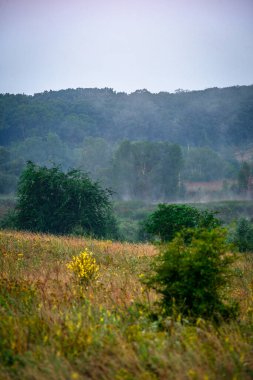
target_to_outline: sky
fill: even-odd
[[[118,92],[122,91],[130,93],[138,89],[146,89],[152,92],[168,91],[173,93],[176,89],[197,90],[213,87],[222,87],[253,84],[253,0],[0,0],[0,93],[19,93],[32,94],[45,91],[79,87],[88,88],[112,88]]]

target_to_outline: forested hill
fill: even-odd
[[[49,133],[53,133],[69,146],[77,147],[86,137],[101,137],[110,142],[117,142],[125,139],[134,140],[167,141],[190,147],[208,146],[218,151],[225,146],[236,147],[245,146],[253,142],[253,85],[249,86],[239,86],[220,89],[216,88],[207,89],[203,91],[183,91],[179,90],[175,93],[161,92],[155,95],[145,90],[138,90],[129,95],[125,93],[117,93],[110,89],[70,89],[40,93],[33,96],[5,94],[0,95],[0,145],[6,146],[23,141],[29,138],[45,138]]]

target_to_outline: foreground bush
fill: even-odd
[[[152,287],[162,296],[160,302],[165,313],[170,315],[174,313],[180,314],[191,319],[203,318],[210,319],[228,318],[236,315],[236,305],[229,303],[226,298],[225,289],[229,284],[233,273],[231,269],[231,265],[234,260],[233,254],[227,254],[229,248],[226,242],[226,234],[224,230],[219,228],[210,231],[198,229],[194,230],[188,230],[176,236],[172,242],[167,245],[162,247],[160,256],[156,259],[154,268],[155,274],[147,281],[148,285]]]

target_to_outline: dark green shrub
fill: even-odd
[[[183,229],[188,228],[207,228],[211,229],[216,227],[220,225],[220,221],[214,217],[215,213],[210,211],[201,211],[193,207],[188,205],[178,204],[159,204],[157,210],[150,215],[146,221],[145,226],[146,231],[153,236],[157,236],[163,241],[169,241],[173,239],[177,233]]]
[[[238,220],[236,228],[234,235],[232,239],[234,243],[238,246],[240,252],[244,252],[251,251],[253,252],[253,225],[247,219],[243,218],[242,218]]]
[[[18,199],[16,209],[17,223],[17,227],[31,231],[46,232],[61,234],[67,234],[81,228],[84,234],[99,237],[113,237],[117,232],[116,222],[112,212],[110,200],[110,191],[102,189],[98,183],[92,181],[83,173],[77,170],[73,170],[66,173],[62,172],[58,167],[54,167],[50,168],[38,166],[29,161],[21,176],[18,188]]]
[[[151,287],[155,289],[161,296],[160,304],[166,315],[171,315],[175,312],[193,320],[199,317],[209,319],[228,318],[236,315],[236,305],[230,304],[226,298],[225,290],[228,285],[233,273],[230,266],[234,259],[232,255],[227,253],[229,248],[226,242],[226,231],[220,228],[208,231],[201,229],[188,230],[177,235],[172,242],[161,247],[161,252],[159,256],[155,261],[154,270],[154,275],[145,282]]]

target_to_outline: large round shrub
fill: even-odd
[[[195,319],[199,317],[210,319],[228,318],[236,315],[237,306],[227,298],[226,292],[233,273],[231,265],[234,260],[232,253],[228,254],[229,250],[229,246],[226,242],[226,231],[220,228],[208,231],[203,229],[188,230],[179,234],[168,244],[161,245],[161,253],[156,259],[153,269],[155,274],[147,280],[147,284],[158,292],[161,296],[161,301],[162,311],[170,315],[176,313],[191,319]]]
[[[170,241],[174,238],[177,233],[186,228],[206,228],[211,229],[216,227],[221,224],[219,220],[215,217],[213,212],[207,211],[201,211],[194,207],[188,205],[182,204],[159,204],[157,210],[150,215],[147,219],[145,223],[145,230],[152,236],[160,238],[163,241]]]
[[[16,210],[17,228],[33,231],[54,233],[59,234],[67,234],[78,230],[85,234],[92,235],[98,237],[111,237],[116,231],[116,224],[112,212],[110,200],[110,191],[101,188],[99,184],[90,180],[87,175],[77,170],[72,170],[66,173],[62,172],[58,167],[47,168],[36,165],[29,161],[21,176],[18,187],[18,198]]]

